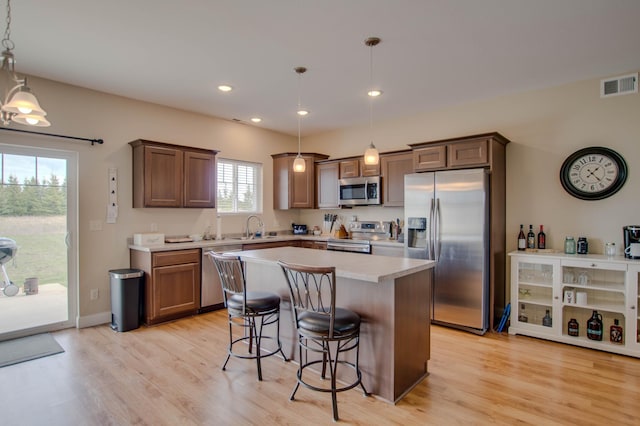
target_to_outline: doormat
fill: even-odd
[[[64,350],[49,333],[44,333],[0,342],[0,367],[3,367],[47,356],[64,352]]]

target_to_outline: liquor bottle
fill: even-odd
[[[545,234],[543,229],[543,225],[540,225],[540,229],[538,234],[537,237],[538,249],[545,249],[546,247],[546,234]]]
[[[575,318],[571,318],[569,322],[568,323],[568,335],[576,337],[579,336],[579,324]]]
[[[552,327],[552,318],[551,318],[549,309],[546,309],[546,311],[545,316],[544,316],[542,321],[542,325],[548,327]]]
[[[527,235],[527,248],[530,249],[535,249],[536,245],[535,240],[535,234],[533,231],[532,225],[530,223],[529,230],[529,231]]]
[[[594,310],[591,317],[587,323],[587,337],[592,340],[601,341],[603,332],[602,316],[595,310]]]
[[[523,230],[523,226],[521,223],[520,228],[520,229],[518,237],[518,250],[525,250],[526,248],[526,238]]]
[[[521,307],[518,316],[518,321],[521,322],[528,322],[528,318],[525,312],[525,305],[521,303]]]
[[[623,344],[623,330],[621,326],[619,325],[619,321],[618,319],[614,319],[614,325],[610,325],[610,341],[613,343]]]

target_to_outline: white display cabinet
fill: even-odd
[[[571,255],[548,253],[511,252],[511,317],[509,333],[525,335],[611,352],[640,357],[640,345],[638,338],[640,320],[637,307],[640,300],[638,285],[640,274],[640,262],[619,257],[612,258],[601,255]],[[595,310],[602,316],[602,340],[592,340],[587,337],[587,324]],[[623,329],[623,341],[619,343],[610,342],[610,328],[616,320]],[[568,324],[572,318],[578,322],[579,331],[577,336],[569,335]],[[542,320],[548,310],[552,320],[551,327]]]

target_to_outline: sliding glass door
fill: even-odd
[[[4,340],[73,326],[76,314],[77,280],[77,152],[71,152],[4,144],[0,143],[0,266],[4,271],[0,271],[0,340]]]

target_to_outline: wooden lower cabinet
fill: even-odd
[[[148,325],[156,324],[165,321],[191,315],[196,314],[200,306],[200,281],[201,266],[200,261],[201,257],[199,249],[190,249],[149,253],[133,250],[131,252],[131,267],[143,270],[145,274],[145,303],[144,322]]]
[[[300,243],[299,239],[294,241],[274,241],[254,243],[247,244],[243,244],[242,250],[252,250],[272,248],[285,247],[300,247]]]
[[[301,247],[304,248],[308,248],[322,250],[326,250],[327,248],[327,243],[323,241],[302,240],[301,243]]]

